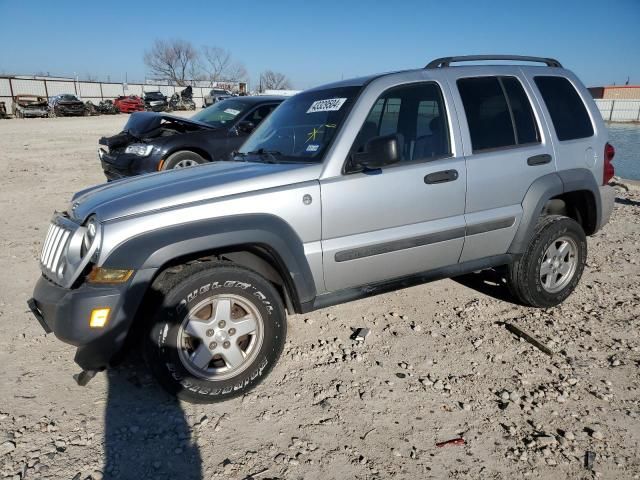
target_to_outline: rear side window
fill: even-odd
[[[472,78],[459,79],[457,83],[467,119],[471,138],[473,151],[478,151],[540,142],[539,132],[530,103],[520,82],[515,77],[478,77]]]
[[[540,92],[550,114],[559,141],[591,137],[594,133],[593,126],[585,106],[574,86],[565,77],[549,76],[536,76],[534,80]]]
[[[534,115],[529,101],[520,82],[515,77],[502,77],[501,81],[507,95],[513,116],[513,120],[515,124],[515,130],[517,134],[517,144],[523,144],[539,142],[539,138]]]

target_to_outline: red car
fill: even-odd
[[[142,98],[134,95],[130,96],[120,96],[114,100],[114,104],[120,112],[125,113],[131,113],[145,110],[144,105]]]

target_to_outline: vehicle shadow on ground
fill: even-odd
[[[633,206],[640,206],[640,201],[633,200],[625,198],[616,197],[614,202],[622,205]]]
[[[191,434],[191,430],[178,400],[164,392],[151,377],[139,358],[133,356],[120,366],[107,371],[108,381],[108,394],[105,418],[105,452],[104,479],[114,480],[139,479],[147,478],[156,480],[171,479],[198,480],[202,478],[202,469],[200,452]]]
[[[474,273],[453,277],[452,280],[485,295],[490,296],[496,299],[518,305],[520,304],[510,293],[505,281],[503,269],[490,269]]]

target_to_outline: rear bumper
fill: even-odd
[[[119,105],[118,108],[121,113],[132,113],[140,111],[144,111],[144,105],[133,106],[125,105]]]
[[[601,202],[601,216],[598,228],[599,229],[605,226],[609,222],[613,209],[615,201],[616,193],[613,187],[608,185],[604,185],[599,188],[600,192]]]
[[[33,293],[33,298],[28,301],[28,306],[46,333],[53,332],[57,338],[64,342],[77,347],[75,361],[83,370],[99,370],[107,367],[117,353],[122,349],[132,321],[155,270],[139,270],[132,280],[126,284],[115,286],[94,286],[85,284],[75,289],[66,289],[52,283],[43,277],[38,280]],[[103,328],[89,328],[91,313],[94,308],[110,308],[107,325]]]

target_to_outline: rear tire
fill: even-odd
[[[532,238],[523,255],[507,268],[507,285],[512,295],[525,305],[543,308],[552,307],[560,304],[573,292],[582,275],[587,257],[587,243],[585,234],[580,224],[570,218],[558,215],[552,215],[539,218]]]
[[[186,150],[176,152],[170,155],[165,162],[162,169],[165,170],[169,170],[177,168],[185,168],[205,163],[207,160],[200,155],[194,152]]]
[[[282,352],[286,335],[286,318],[284,306],[278,293],[272,284],[256,273],[227,262],[203,262],[184,266],[178,273],[170,273],[160,282],[161,304],[143,336],[145,359],[153,374],[167,391],[183,400],[194,403],[213,403],[244,394],[260,383],[272,368]]]

